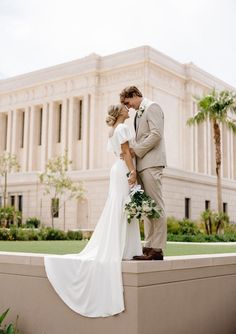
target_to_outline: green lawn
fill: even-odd
[[[15,252],[43,253],[54,254],[63,254],[78,253],[82,250],[86,243],[86,241],[81,241],[0,241],[0,251]],[[215,245],[211,243],[207,244],[202,244],[198,245],[189,243],[190,244],[175,244],[169,243],[167,247],[165,255],[170,256],[184,255],[201,254],[229,253],[236,253],[236,245]]]

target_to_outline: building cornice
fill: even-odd
[[[186,171],[184,170],[173,168],[169,168],[169,167],[164,170],[164,177],[171,179],[174,179],[178,181],[184,181],[194,183],[196,184],[207,185],[211,186],[216,187],[216,176],[213,176],[199,173]],[[236,189],[236,180],[231,180],[223,178],[222,179],[222,188],[225,188],[230,189],[235,191]]]
[[[43,69],[28,73],[6,79],[0,81],[0,94],[4,94],[11,93],[14,91],[25,89],[57,81],[63,80],[67,78],[78,76],[93,72],[93,73],[99,70],[99,64],[101,57],[95,54],[92,54],[88,56],[80,59],[57,65]]]
[[[213,186],[216,187],[216,177],[199,173],[195,173],[179,169],[169,167],[164,169],[164,179],[174,179],[178,181],[184,181],[197,184]],[[74,182],[83,181],[89,182],[98,181],[109,181],[109,169],[94,169],[92,170],[69,171],[69,175]],[[13,173],[8,175],[9,185],[13,186],[26,185],[30,185],[34,184],[40,186],[39,179],[39,172],[28,172],[26,173]],[[222,187],[227,189],[236,190],[236,180],[229,180],[222,178]]]
[[[16,91],[54,82],[56,81],[65,80],[78,76],[94,73],[95,75],[104,74],[107,72],[121,70],[130,66],[143,64],[143,65],[148,63],[158,67],[188,82],[194,82],[200,85],[211,88],[215,87],[219,89],[225,89],[236,90],[236,89],[193,64],[194,63],[183,64],[149,46],[142,46],[102,57],[96,54],[92,54],[86,57],[50,67],[10,78],[6,79],[0,80],[0,95],[4,95]]]

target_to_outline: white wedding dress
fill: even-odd
[[[57,293],[66,304],[74,311],[84,316],[91,317],[105,317],[117,314],[124,310],[124,306],[122,276],[121,263],[122,259],[131,259],[135,255],[142,255],[142,250],[138,222],[133,220],[129,225],[124,212],[124,206],[129,194],[129,187],[126,176],[128,169],[125,162],[120,159],[121,148],[121,144],[127,141],[131,141],[132,137],[128,127],[124,124],[119,124],[115,129],[112,137],[108,138],[108,149],[113,151],[117,158],[110,171],[110,181],[108,197],[101,215],[93,234],[90,240],[82,252],[78,254],[60,255],[45,256],[44,260],[47,277]]]

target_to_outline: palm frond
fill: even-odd
[[[190,125],[198,124],[202,123],[207,120],[208,116],[208,114],[201,111],[198,111],[195,115],[187,120],[187,125],[192,126]]]
[[[226,119],[225,119],[223,123],[227,126],[227,128],[232,130],[235,135],[236,133],[236,121],[233,121],[228,118]]]
[[[226,90],[219,92],[217,92],[214,88],[210,93],[206,95],[201,98],[195,96],[194,98],[197,103],[198,110],[197,114],[187,121],[187,124],[191,125],[194,124],[198,124],[204,121],[208,118],[213,121],[217,121],[223,124],[228,117],[230,112],[235,115],[236,111],[236,93]]]

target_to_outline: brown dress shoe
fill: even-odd
[[[149,252],[154,248],[147,247],[143,247],[142,251],[143,249],[143,255],[149,255]]]
[[[163,260],[163,251],[160,249],[151,249],[148,254],[149,255],[135,256],[132,258],[135,260],[142,260],[140,261],[147,260]]]

